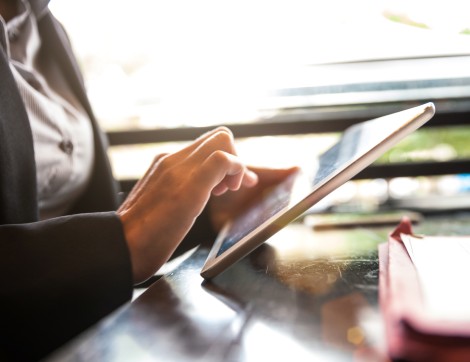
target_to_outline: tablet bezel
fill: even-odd
[[[239,240],[235,244],[218,256],[218,252],[231,225],[231,221],[225,225],[217,237],[212,247],[201,271],[201,276],[206,279],[212,278],[245,256],[273,235],[302,214],[334,190],[343,184],[373,162],[385,152],[409,134],[419,128],[432,118],[435,113],[434,103],[430,102],[425,104],[364,122],[352,126],[345,130],[346,132],[353,127],[386,118],[395,119],[403,119],[395,129],[386,136],[383,140],[376,143],[359,156],[328,175],[324,180],[310,189],[308,194],[293,205],[289,204]],[[297,176],[290,176],[301,178],[301,173]]]

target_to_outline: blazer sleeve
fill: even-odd
[[[49,353],[132,298],[132,275],[129,253],[125,240],[121,223],[115,212],[103,212],[62,217],[40,222],[18,225],[0,225],[0,345],[0,358],[14,356],[14,360],[35,360]]]

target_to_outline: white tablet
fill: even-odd
[[[200,273],[206,279],[214,277],[245,256],[273,235],[302,214],[327,195],[357,174],[407,135],[416,130],[432,118],[435,112],[434,103],[428,103],[423,105],[364,122],[352,126],[345,130],[338,142],[319,157],[318,161],[312,160],[313,170],[302,170],[297,174],[291,176],[264,194],[259,201],[250,207],[242,214],[225,225],[219,234]]]

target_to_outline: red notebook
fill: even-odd
[[[432,312],[428,307],[424,297],[420,278],[401,237],[402,234],[413,235],[411,223],[408,218],[404,218],[398,226],[389,236],[388,243],[379,245],[379,263],[380,267],[379,286],[379,293],[380,303],[386,327],[388,352],[391,358],[413,361],[428,361],[465,362],[470,361],[470,324],[466,318],[459,320],[454,318],[446,320]],[[466,288],[466,285],[456,285],[456,288]],[[440,267],[437,262],[436,268]]]

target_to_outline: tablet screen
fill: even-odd
[[[217,256],[219,256],[255,229],[260,225],[268,220],[290,204],[292,193],[292,187],[293,187],[296,175],[292,175],[283,182],[264,194],[259,201],[236,219],[232,224],[222,240],[220,248],[217,253]]]

